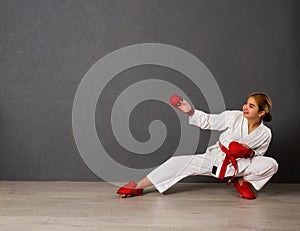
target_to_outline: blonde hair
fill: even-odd
[[[266,94],[262,93],[250,93],[252,94],[248,95],[248,98],[253,97],[258,105],[259,109],[259,111],[265,111],[265,114],[263,118],[261,119],[266,122],[270,122],[272,119],[272,115],[270,111],[272,107],[272,102],[270,98]]]

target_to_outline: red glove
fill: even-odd
[[[219,142],[219,145],[221,149],[226,155],[225,159],[224,160],[220,171],[219,176],[220,179],[224,179],[225,174],[229,161],[230,161],[235,169],[235,171],[231,179],[228,181],[227,186],[232,182],[234,178],[238,171],[238,167],[237,165],[236,158],[248,158],[253,156],[253,150],[243,145],[238,142],[234,141],[233,141],[229,143],[228,149]]]
[[[249,148],[244,146],[238,142],[234,141],[232,141],[229,145],[228,147],[230,152],[236,157],[234,158],[248,158],[252,156],[253,154],[253,150]]]
[[[190,116],[192,116],[193,115],[195,111],[194,112],[194,108],[192,108],[190,104],[181,97],[177,95],[172,95],[170,98],[170,104],[177,109],[189,115]]]

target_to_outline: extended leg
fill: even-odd
[[[198,154],[199,155],[176,156],[171,158],[167,161],[148,174],[147,177],[152,184],[154,185],[157,190],[161,193],[165,191],[185,177],[192,175],[211,175],[211,167],[204,167],[203,165],[204,155]]]

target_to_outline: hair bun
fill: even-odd
[[[263,117],[263,121],[268,122],[272,121],[272,115],[270,112],[268,113]]]

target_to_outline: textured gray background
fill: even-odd
[[[137,43],[162,43],[179,47],[193,54],[207,66],[220,86],[228,109],[240,109],[247,94],[254,91],[263,91],[270,95],[274,103],[273,120],[269,125],[273,131],[273,139],[267,155],[275,157],[281,166],[272,182],[300,182],[300,175],[296,164],[300,162],[298,147],[299,123],[299,76],[300,72],[299,57],[300,46],[299,39],[299,1],[282,0],[264,1],[243,0],[229,1],[202,1],[156,0],[152,1],[138,0],[100,1],[84,0],[80,1],[64,0],[43,1],[33,0],[24,1],[8,0],[0,0],[0,69],[1,73],[0,94],[0,180],[80,180],[95,181],[100,180],[84,163],[76,147],[72,131],[72,106],[76,90],[82,78],[94,63],[104,56],[117,49]],[[166,68],[148,65],[148,66],[130,69],[119,75],[107,86],[98,103],[96,115],[101,114],[101,110],[111,108],[111,101],[120,90],[135,81],[153,76],[163,76],[166,80],[170,79],[189,92],[195,106],[207,110],[207,105],[200,92],[180,74]],[[137,139],[147,140],[147,134],[143,130],[153,118],[159,118],[165,122],[172,112],[169,107],[158,102],[144,102],[132,114],[131,129]],[[205,132],[197,151],[202,152],[206,148],[209,132]],[[155,160],[156,164],[171,156],[163,149],[162,156]],[[96,123],[99,134],[106,129],[102,122],[97,119]],[[165,147],[170,148],[178,138],[172,136]],[[190,181],[209,181],[208,177],[189,178]],[[130,160],[133,167],[141,163]],[[114,158],[121,158],[116,150]],[[176,123],[176,118],[171,117],[170,121]],[[111,149],[118,149],[116,145],[111,145]],[[112,140],[107,136],[108,144]]]

